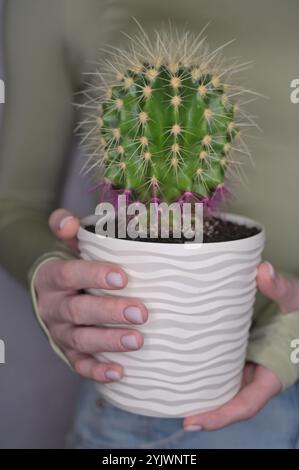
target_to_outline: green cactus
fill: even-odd
[[[225,65],[220,48],[212,53],[208,51],[205,39],[187,34],[168,32],[162,34],[158,33],[153,43],[144,32],[136,39],[131,39],[129,51],[112,50],[110,59],[106,59],[104,71],[94,73],[95,80],[85,93],[89,99],[84,103],[88,110],[93,109],[92,114],[82,123],[87,125],[83,140],[87,146],[92,168],[101,167],[104,178],[116,189],[129,191],[133,199],[146,203],[156,198],[169,203],[180,199],[185,194],[192,194],[202,201],[211,199],[217,189],[223,186],[227,169],[238,168],[239,162],[232,160],[233,149],[240,154],[248,154],[239,129],[245,124],[237,122],[238,107],[232,100],[232,95],[240,95],[242,91],[240,87],[230,84],[229,78],[247,65]]]

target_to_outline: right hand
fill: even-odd
[[[99,288],[115,290],[125,287],[128,281],[126,273],[116,265],[99,261],[71,260],[52,259],[46,262],[39,268],[35,277],[35,288],[37,295],[39,313],[53,340],[65,354],[75,371],[84,377],[103,383],[119,380],[124,373],[121,364],[100,362],[92,356],[96,353],[107,351],[119,351],[124,352],[141,348],[143,344],[143,335],[135,329],[129,328],[130,324],[141,324],[146,322],[148,315],[146,307],[136,299],[114,296],[95,296],[81,291],[90,288]],[[79,219],[63,209],[58,209],[52,213],[49,219],[49,225],[54,234],[75,250],[77,249],[77,232],[80,224]],[[124,328],[108,328],[103,326],[108,323],[113,324],[123,324]]]

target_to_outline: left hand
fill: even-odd
[[[192,431],[206,430],[210,431],[219,429],[239,421],[248,419],[253,417],[266,405],[269,400],[281,391],[282,385],[278,377],[270,370],[260,365],[251,363],[247,363],[244,369],[241,390],[234,398],[215,410],[206,412],[185,418],[183,424],[185,430]],[[265,262],[260,264],[258,269],[257,282],[259,290],[267,297],[277,303],[281,313],[285,314],[299,309],[299,280],[286,278],[275,271],[270,263]]]

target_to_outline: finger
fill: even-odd
[[[75,371],[76,372],[83,377],[89,379],[96,381],[100,383],[107,383],[116,381],[120,380],[123,376],[123,369],[121,365],[114,363],[102,363],[97,360],[91,356],[83,354],[78,353],[74,351],[68,351],[67,356]]]
[[[280,391],[281,385],[273,373],[262,367],[257,367],[257,373],[255,374],[253,382],[243,388],[237,395],[237,396],[216,410],[210,411],[186,418],[183,423],[185,430],[192,431],[203,429],[209,431],[220,429],[236,422],[254,417],[260,409],[262,409],[268,401]]]
[[[72,349],[78,352],[86,354],[92,354],[102,352],[123,352],[137,350],[141,348],[143,344],[143,335],[138,331],[131,329],[102,328],[94,327],[71,327],[67,324],[56,324],[51,330],[51,334],[54,340],[67,349]]]
[[[138,300],[125,297],[96,296],[85,294],[66,297],[61,302],[59,310],[56,308],[52,315],[57,321],[68,322],[77,325],[98,325],[107,323],[116,324],[143,324],[148,319],[148,313],[146,307]]]
[[[272,265],[267,262],[262,262],[258,268],[257,281],[258,287],[263,294],[278,304],[282,313],[286,313],[294,311],[299,308],[299,283],[297,280],[289,279],[275,271]]]
[[[44,280],[48,287],[61,290],[77,290],[91,288],[118,289],[124,288],[128,281],[126,273],[120,268],[118,266],[111,263],[105,263],[98,261],[72,260],[53,260],[52,265],[52,269],[47,271],[48,273]]]
[[[49,226],[52,231],[58,239],[64,240],[67,244],[73,248],[77,249],[77,233],[79,229],[80,225],[80,219],[72,214],[68,211],[64,209],[58,209],[52,213],[49,218]]]

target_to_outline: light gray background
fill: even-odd
[[[55,355],[51,350],[33,315],[30,300],[27,292],[13,279],[0,268],[0,339],[4,340],[6,347],[6,364],[0,364],[0,448],[59,448],[64,446],[64,436],[71,422],[78,392],[78,378]],[[71,209],[76,208],[76,213],[82,215],[90,213],[92,205],[87,195],[84,181],[78,175],[81,164],[79,152],[74,152],[73,164],[70,172],[62,205]],[[6,78],[1,64],[3,39],[3,26],[2,21],[4,0],[0,0],[0,79]],[[0,105],[1,114],[5,105]]]

